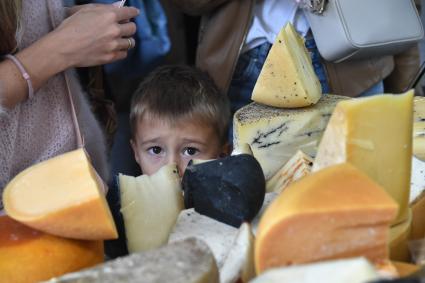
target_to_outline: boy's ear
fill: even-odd
[[[132,139],[130,139],[130,143],[133,150],[134,157],[139,166],[141,166],[140,163],[139,158],[137,152],[137,147],[135,141]]]

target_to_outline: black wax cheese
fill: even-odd
[[[265,178],[259,162],[252,156],[247,154],[240,154],[198,164],[189,164],[182,179],[183,186],[185,205],[187,209],[192,207],[199,213],[210,217],[238,228],[245,221],[250,222],[257,214],[261,208],[264,200],[265,192]]]

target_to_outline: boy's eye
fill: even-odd
[[[162,148],[158,146],[154,146],[150,148],[149,147],[148,152],[156,155],[157,155],[161,153],[162,152]]]
[[[187,147],[186,149],[185,147],[184,153],[185,155],[189,155],[190,156],[194,155],[199,152],[199,150],[195,148],[191,147]]]

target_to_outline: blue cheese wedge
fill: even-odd
[[[233,138],[234,148],[241,148],[245,143],[249,144],[254,156],[259,162],[263,170],[266,180],[270,179],[298,150],[302,150],[306,154],[313,157],[315,156],[319,142],[334,108],[338,102],[348,98],[343,96],[331,95],[327,95],[320,100],[316,105],[308,107],[296,109],[283,109],[263,105],[254,102],[242,108],[235,113],[233,122],[234,128]]]
[[[310,56],[304,44],[304,41],[289,22],[281,31],[278,35],[267,57],[257,81],[252,94],[252,100],[256,102],[271,106],[283,108],[295,108],[309,106],[317,103],[322,95],[321,86],[313,68]]]

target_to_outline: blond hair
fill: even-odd
[[[22,0],[0,0],[0,56],[5,54],[12,53],[17,50],[17,36],[20,31],[20,19],[22,7]]]
[[[225,143],[227,136],[227,130],[230,117],[230,108],[228,98],[219,91],[210,77],[205,73],[193,67],[178,65],[171,65],[158,68],[146,77],[132,97],[130,117],[130,123],[133,139],[135,136],[137,122],[144,118],[148,117],[154,119],[163,119],[172,124],[181,119],[191,118],[195,123],[199,123],[205,125],[211,125],[216,131],[221,141]]]

